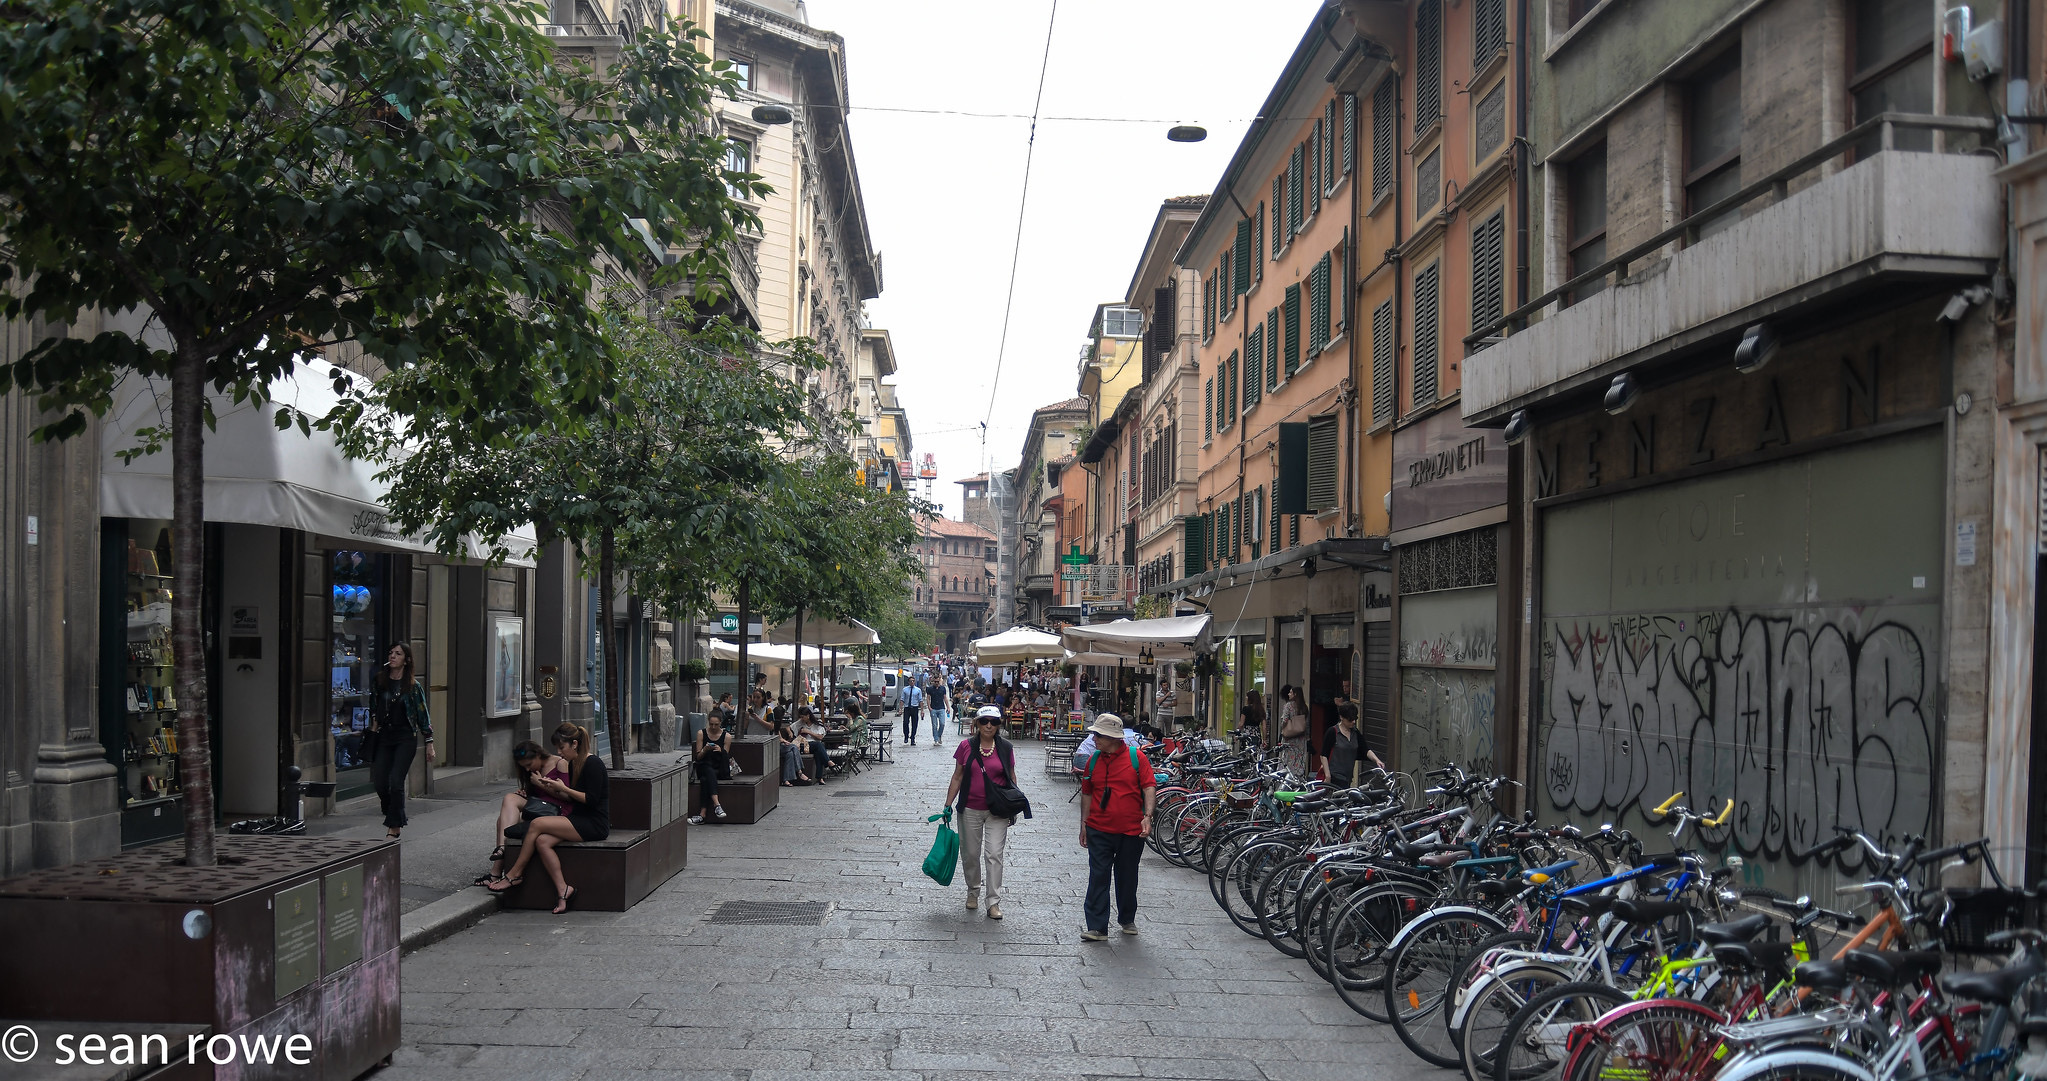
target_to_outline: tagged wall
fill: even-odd
[[[1796,864],[1795,853],[1830,836],[1837,822],[1890,838],[1931,831],[1939,781],[1932,765],[1940,733],[1937,702],[1941,611],[1943,453],[1938,428],[1545,512],[1536,776],[1550,806],[1584,822],[1617,821],[1639,832],[1655,828],[1644,812],[1679,790],[1697,810],[1734,801],[1734,817],[1704,843],[1772,863]]]

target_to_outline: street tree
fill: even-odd
[[[765,349],[755,333],[724,318],[699,322],[681,305],[659,320],[647,320],[615,306],[605,328],[619,348],[614,377],[604,398],[578,416],[569,402],[548,403],[540,413],[568,418],[545,426],[522,426],[511,416],[476,426],[451,413],[371,411],[379,421],[356,430],[377,435],[369,451],[386,462],[387,508],[399,529],[419,529],[443,551],[460,551],[466,536],[502,555],[511,531],[535,522],[542,543],[567,540],[580,555],[597,554],[598,626],[609,628],[622,574],[630,577],[634,593],[675,611],[702,611],[718,584],[744,562],[745,548],[778,527],[772,518],[757,511],[752,493],[778,491],[795,473],[786,453],[815,442],[804,391],[782,372],[817,369],[823,359],[801,342]],[[611,738],[613,766],[622,769],[625,738],[615,634],[603,634],[603,685],[598,689]]]
[[[872,623],[880,640],[877,648],[884,657],[897,658],[928,656],[935,643],[935,632],[930,625],[916,618],[910,602],[910,597],[906,589],[893,602],[880,609]]]
[[[560,60],[538,27],[539,7],[505,0],[14,0],[0,29],[0,315],[72,325],[81,312],[146,312],[145,329],[43,340],[0,371],[0,391],[23,390],[43,413],[42,440],[83,434],[125,377],[169,378],[170,424],[144,433],[143,451],[171,446],[175,515],[173,634],[187,863],[211,865],[214,845],[201,628],[203,488],[207,389],[258,402],[311,351],[350,360],[360,372],[396,376],[380,401],[404,414],[425,409],[477,421],[537,402],[594,402],[609,383],[612,351],[597,322],[594,268],[634,258],[647,244],[695,243],[670,273],[710,273],[723,241],[744,225],[724,187],[758,180],[724,172],[725,144],[704,121],[730,83],[678,27],[640,32],[603,73]],[[363,406],[353,397],[326,420],[345,430]],[[329,371],[345,393],[352,380],[338,367]],[[279,412],[280,427],[314,420]]]

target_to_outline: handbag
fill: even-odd
[[[358,743],[358,757],[362,763],[367,764],[373,760],[381,742],[382,734],[378,728],[366,728],[361,734]]]
[[[522,810],[522,818],[528,820],[544,817],[567,815],[568,811],[550,798],[529,796]]]
[[[1005,783],[990,782],[987,778],[977,750],[970,747],[968,754],[978,769],[982,769],[984,792],[988,812],[993,816],[1014,821],[1020,814],[1025,818],[1033,817],[1029,800],[1014,783],[1013,754],[1001,754],[1005,770]]]
[[[1290,739],[1297,738],[1305,735],[1307,731],[1307,718],[1305,714],[1299,713],[1292,713],[1282,722],[1281,735],[1283,739]]]
[[[927,822],[936,821],[940,822],[934,843],[923,862],[923,873],[942,886],[951,886],[958,863],[959,834],[950,827],[952,809],[948,807],[941,814],[929,816]]]

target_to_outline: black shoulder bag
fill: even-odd
[[[1000,784],[988,781],[977,746],[970,746],[968,750],[970,758],[983,772],[984,788],[989,814],[1013,821],[1020,815],[1028,820],[1034,816],[1028,799],[1015,784],[1016,771],[1014,765],[1013,750],[1005,741],[998,741],[997,752],[1005,767],[1005,782]]]

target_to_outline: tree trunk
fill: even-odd
[[[602,530],[600,560],[600,602],[599,611],[604,673],[604,710],[611,743],[611,769],[624,770],[625,732],[619,697],[618,651],[616,639],[617,622],[612,611],[615,569],[615,531],[608,525]]]
[[[177,706],[178,768],[184,798],[186,859],[187,866],[215,865],[214,801],[211,787],[206,674],[202,616],[204,589],[204,359],[182,347],[172,369],[173,489],[174,494],[172,635]]]
[[[797,685],[796,705],[800,707],[803,703],[803,694],[807,684],[803,675],[802,655],[803,649],[803,637],[802,633],[804,609],[799,603],[795,613],[794,658],[794,668]]]
[[[737,678],[739,689],[736,698],[739,704],[739,729],[743,734],[746,730],[752,707],[752,688],[748,664],[750,579],[742,576],[739,586],[737,601],[738,607]]]

